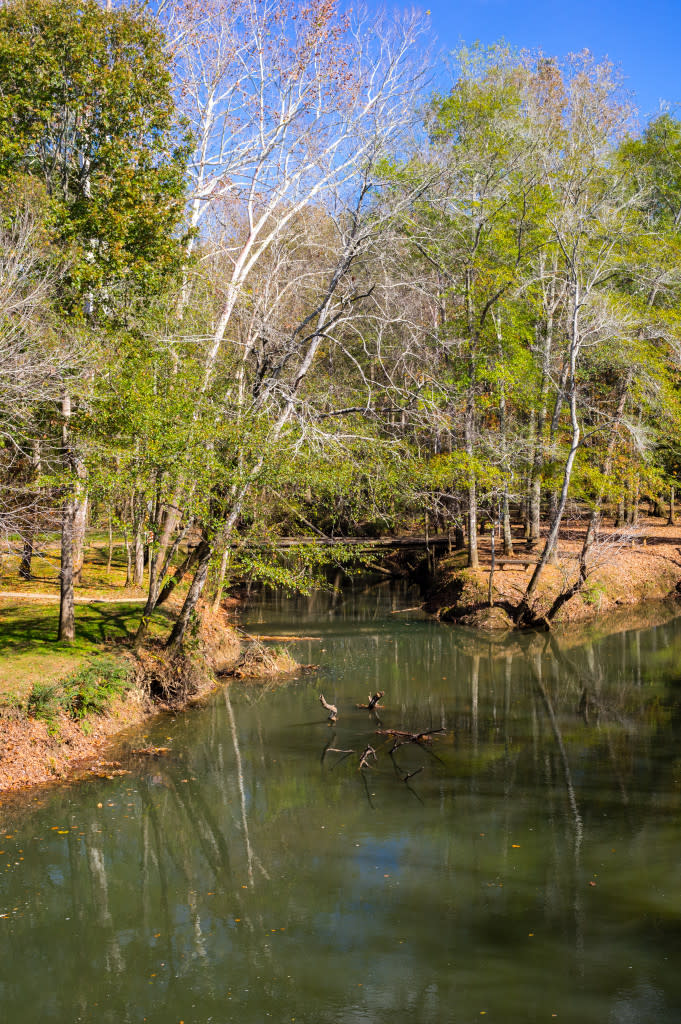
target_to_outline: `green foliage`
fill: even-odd
[[[183,252],[175,233],[184,207],[184,168],[187,151],[177,123],[162,37],[153,21],[135,9],[107,12],[94,0],[12,0],[0,9],[0,181],[28,176],[42,183],[49,197],[54,236],[68,263],[63,301],[73,315],[81,312],[83,295],[91,294],[98,319],[107,319],[134,291],[153,292],[168,271],[178,266]]]
[[[54,720],[61,708],[60,696],[57,688],[53,685],[35,682],[27,698],[26,705],[26,712],[28,716],[50,723]]]
[[[82,721],[90,715],[104,715],[114,699],[124,695],[131,685],[129,667],[111,659],[102,657],[58,684],[34,683],[26,701],[26,715],[46,722],[53,727],[59,714],[65,714],[77,721]]]
[[[70,717],[79,720],[92,714],[101,715],[105,713],[113,700],[123,695],[131,687],[129,666],[113,660],[102,657],[92,664],[81,670],[61,685],[61,705]]]

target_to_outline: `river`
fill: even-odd
[[[681,977],[677,946],[681,931],[681,618],[599,638],[529,636],[495,641],[400,610],[414,598],[386,585],[345,595],[335,609],[329,597],[263,600],[251,608],[243,622],[252,632],[316,637],[291,646],[296,658],[320,667],[278,686],[235,683],[189,713],[161,718],[129,746],[166,745],[164,757],[122,756],[128,774],[47,790],[23,805],[7,801],[0,811],[0,1009],[3,1021],[183,1024],[364,1024],[405,1019],[417,1024],[549,1022],[676,1023],[681,1019]],[[440,730],[426,742],[399,745],[376,729]],[[376,715],[355,706],[379,689],[386,692]],[[320,691],[340,712],[332,727],[318,701]],[[377,752],[363,771],[357,766],[367,745]]]

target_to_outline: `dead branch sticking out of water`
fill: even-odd
[[[328,719],[331,724],[335,723],[338,717],[338,711],[336,706],[327,702],[323,694],[320,694],[319,700],[323,708],[329,712]]]
[[[369,758],[373,757],[375,762],[377,759],[377,753],[371,745],[368,744],[361,756],[358,768],[359,771],[366,767],[370,767],[369,763]]]
[[[379,691],[372,696],[370,694],[369,704],[360,703],[356,705],[357,708],[362,709],[366,709],[371,711],[377,708],[382,709],[385,707],[379,703],[380,699],[384,696],[385,691]]]

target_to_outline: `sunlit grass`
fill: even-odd
[[[83,604],[76,607],[76,640],[70,644],[57,642],[59,604],[0,598],[0,696],[12,694],[23,697],[36,682],[53,682],[100,657],[122,656],[134,635],[140,620],[141,608],[139,603],[106,604],[102,603]],[[151,633],[167,634],[172,620],[172,615],[161,607],[154,616]]]
[[[110,568],[108,564],[108,540],[105,534],[89,535],[80,585],[76,589],[76,639],[70,645],[57,641],[59,613],[59,539],[56,535],[43,540],[31,566],[35,577],[27,582],[18,573],[20,558],[16,552],[4,556],[0,563],[0,700],[13,694],[22,699],[36,683],[51,684],[103,657],[123,657],[137,629],[142,611],[145,589],[126,586],[126,550],[119,538],[115,540]],[[150,634],[167,635],[173,614],[163,607],[155,613]]]

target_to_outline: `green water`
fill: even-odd
[[[319,670],[277,688],[235,684],[200,710],[162,719],[130,745],[163,744],[172,748],[165,758],[122,758],[130,774],[51,790],[23,807],[6,804],[0,811],[0,1020],[10,1022],[92,1022],[344,1024],[406,1020],[420,1024],[451,1022],[677,1022],[681,1017],[681,618],[651,629],[623,632],[579,646],[540,637],[491,643],[467,631],[391,612],[414,599],[381,586],[329,608],[327,599],[262,602],[244,620],[252,632],[316,636],[291,648],[301,661],[319,663]],[[426,746],[403,745],[390,755],[392,740],[375,733],[379,726],[406,730],[445,729]],[[379,722],[355,705],[376,689],[386,690]],[[317,700],[320,691],[339,708],[339,723],[331,729]],[[358,771],[359,756],[370,743],[378,754],[370,768]],[[577,713],[586,686],[587,710]]]

